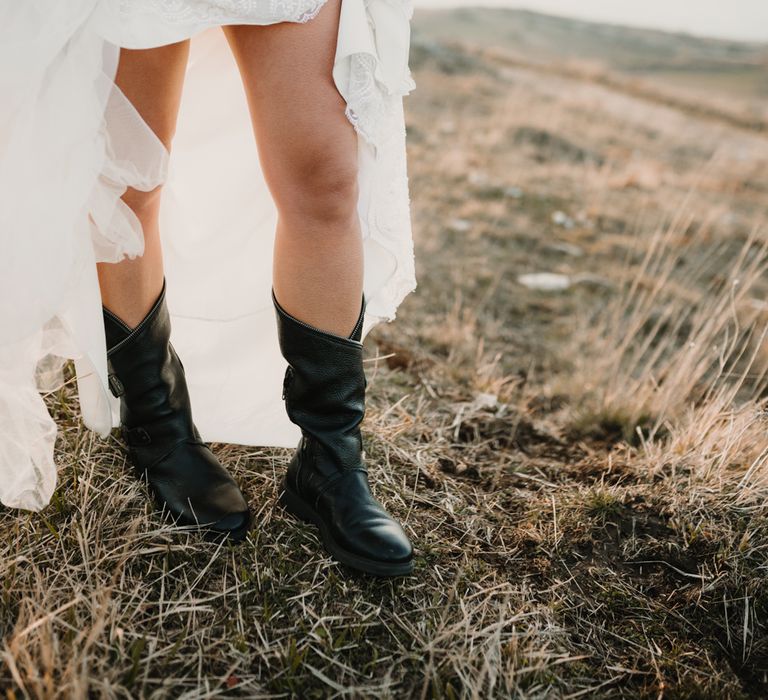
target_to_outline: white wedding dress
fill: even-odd
[[[119,198],[128,186],[148,191],[165,181],[161,220],[174,344],[186,367],[196,423],[204,439],[253,445],[295,446],[300,432],[286,417],[280,393],[285,364],[278,350],[274,312],[270,297],[272,248],[277,214],[261,173],[240,78],[218,26],[312,21],[325,0],[0,0],[0,503],[37,511],[49,502],[57,481],[53,452],[56,428],[40,394],[60,383],[63,359],[74,358],[83,420],[88,427],[105,436],[117,423],[116,402],[108,391],[104,334],[95,263],[140,255],[144,244],[138,220]],[[414,87],[408,66],[410,0],[343,0],[333,77],[358,135],[360,197],[358,207],[364,237],[366,314],[364,332],[380,321],[392,319],[401,300],[415,287],[402,98]],[[120,48],[148,48],[194,37],[172,159],[113,82]]]

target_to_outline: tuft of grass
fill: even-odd
[[[768,365],[757,360],[768,329],[759,312],[747,304],[758,290],[768,268],[768,242],[755,232],[745,240],[732,259],[724,256],[723,245],[705,246],[711,232],[701,225],[692,236],[680,218],[652,237],[640,265],[630,268],[624,291],[590,323],[583,323],[580,341],[584,349],[579,355],[574,381],[580,384],[582,399],[573,427],[582,432],[592,429],[620,435],[623,440],[652,441],[669,430],[670,423],[677,421],[690,406],[723,406],[739,399],[757,401],[767,389]]]
[[[585,505],[587,513],[590,517],[598,519],[603,522],[610,518],[614,518],[620,514],[622,505],[621,501],[615,494],[603,489],[598,489],[589,494],[586,500]]]

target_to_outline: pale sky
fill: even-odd
[[[768,0],[415,0],[415,7],[498,6],[521,8],[547,13],[604,22],[686,32],[691,34],[734,39],[768,41]]]

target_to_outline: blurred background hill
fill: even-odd
[[[768,43],[733,41],[598,23],[513,9],[467,7],[454,9],[417,9],[414,22],[416,51],[430,42],[450,43],[459,41],[470,46],[501,49],[529,61],[558,61],[596,62],[625,75],[657,80],[678,87],[731,94],[744,98],[762,99],[768,96]]]

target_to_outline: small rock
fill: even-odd
[[[471,184],[476,185],[482,185],[488,183],[488,176],[485,172],[481,171],[473,171],[469,173],[468,180]]]
[[[511,198],[515,199],[519,199],[523,197],[524,193],[522,189],[516,186],[512,186],[504,189],[504,195]]]
[[[562,241],[558,241],[547,245],[547,249],[575,257],[581,257],[583,254],[583,249],[576,245]]]
[[[572,229],[575,225],[574,219],[569,216],[565,213],[559,210],[552,213],[552,222],[557,225],[561,226],[567,229]]]
[[[456,218],[449,221],[449,227],[453,230],[459,232],[466,232],[470,230],[472,225],[471,222],[465,219]]]
[[[562,291],[568,289],[571,285],[571,279],[566,275],[554,273],[542,272],[544,273],[531,273],[519,275],[517,279],[520,284],[530,289],[546,291]]]
[[[473,408],[478,409],[496,409],[499,405],[498,398],[495,394],[485,393],[479,393],[475,398],[473,404]]]

